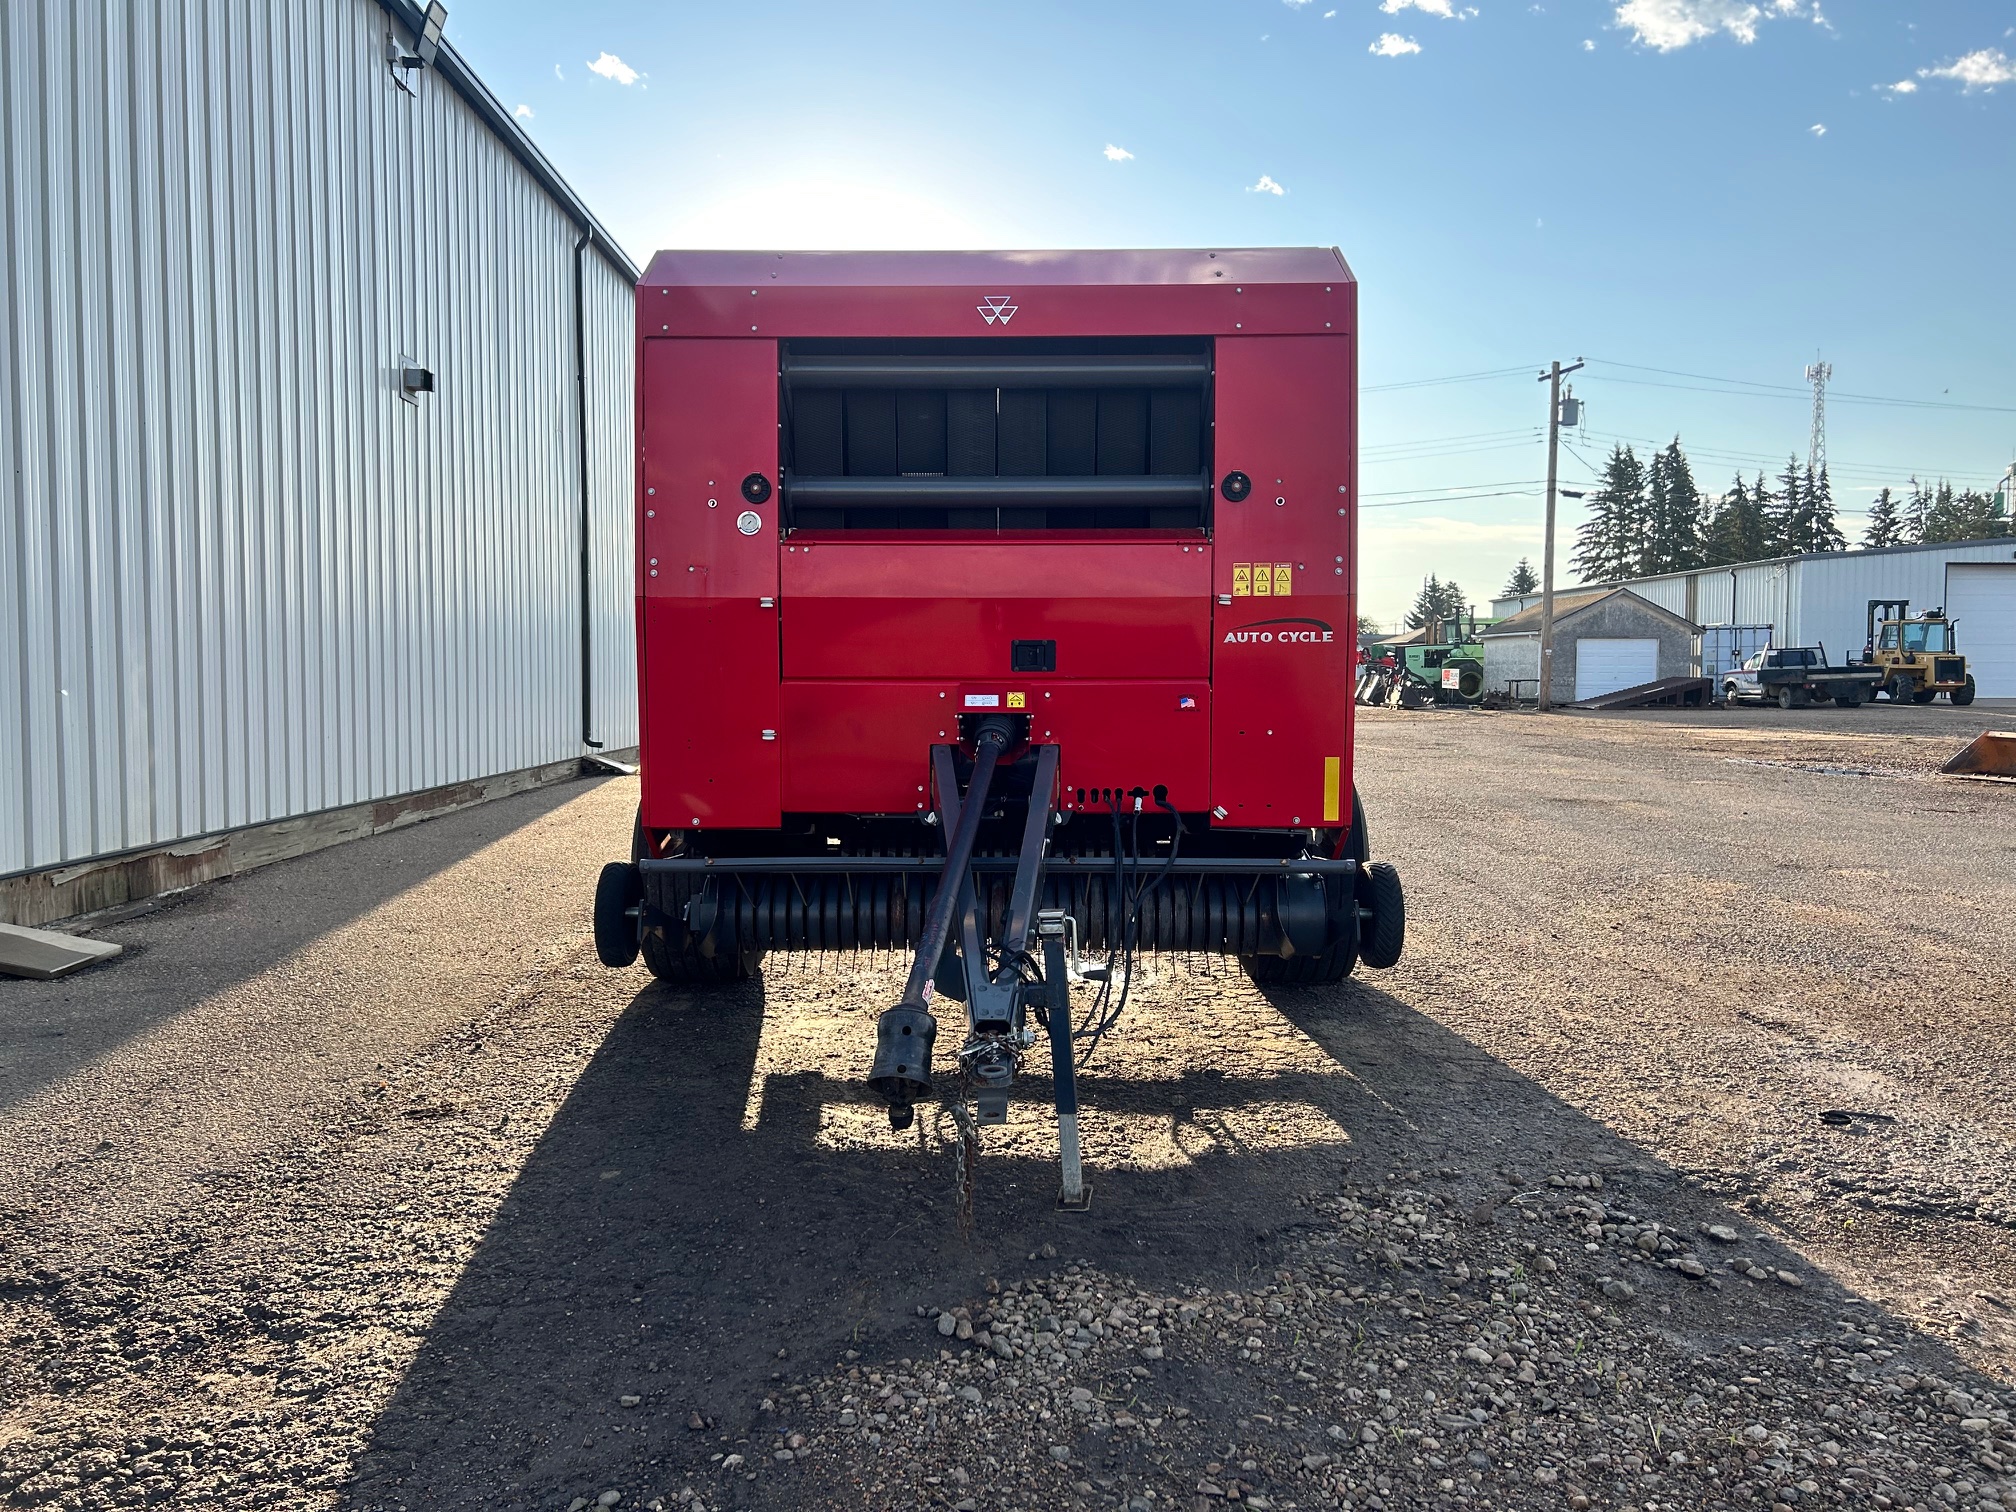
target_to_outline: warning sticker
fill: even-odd
[[[1293,563],[1282,563],[1273,565],[1273,596],[1292,596],[1292,579]]]
[[[1026,707],[1026,694],[1022,692],[1009,692],[1006,696],[1006,707],[1010,709],[1021,709]]]
[[[997,708],[1001,706],[1001,699],[999,694],[978,694],[971,693],[964,695],[963,704],[965,708]]]
[[[1252,596],[1272,596],[1272,574],[1268,563],[1253,564],[1252,581]]]
[[[1233,585],[1232,592],[1235,597],[1249,596],[1252,591],[1252,569],[1249,563],[1234,563],[1232,570]]]

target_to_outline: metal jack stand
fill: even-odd
[[[1044,952],[1045,1003],[1052,1054],[1055,1101],[1058,1120],[1061,1180],[1057,1205],[1062,1211],[1088,1211],[1092,1192],[1083,1179],[1077,1122],[1077,1107],[1069,998],[1070,986],[1069,963],[1066,946],[1068,915],[1062,910],[1043,910],[1037,915],[1036,931]]]

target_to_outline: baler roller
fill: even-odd
[[[1078,941],[1089,950],[1108,950],[1120,944],[1129,911],[1137,911],[1133,934],[1137,950],[1283,956],[1320,953],[1326,941],[1326,891],[1351,896],[1353,862],[1323,862],[1315,872],[1262,862],[1234,870],[1199,871],[1184,865],[1158,882],[1159,861],[1144,860],[1119,883],[1108,860],[1071,868],[1052,858],[1041,888],[1039,908],[1062,910],[1075,921]],[[915,949],[937,879],[914,870],[730,871],[662,870],[645,863],[646,903],[655,916],[648,921],[673,932],[691,929],[702,951]],[[1002,934],[1013,877],[982,869],[976,881],[989,940]]]

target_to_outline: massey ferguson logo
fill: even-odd
[[[991,326],[997,323],[1006,326],[1020,307],[1010,302],[1013,295],[991,295],[984,297],[982,303],[976,307],[986,324]]]
[[[1283,618],[1258,622],[1225,632],[1224,644],[1298,644],[1321,645],[1334,643],[1334,631],[1328,623],[1314,618]]]

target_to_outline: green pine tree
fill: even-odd
[[[1540,577],[1527,558],[1522,556],[1516,564],[1500,597],[1507,598],[1523,596],[1538,591],[1541,586]]]
[[[1906,543],[1919,543],[1925,540],[1926,517],[1930,507],[1931,499],[1926,487],[1913,475],[1909,481],[1910,491],[1905,505],[1903,525]]]
[[[1801,468],[1795,456],[1778,479],[1780,491],[1766,517],[1767,552],[1773,556],[1795,555],[1806,551],[1803,518],[1804,507]]]
[[[1884,487],[1879,492],[1870,509],[1862,543],[1865,549],[1880,549],[1903,544],[1905,527],[1900,514],[1900,505],[1889,487]]]
[[[1601,485],[1588,497],[1589,518],[1580,527],[1571,566],[1582,582],[1601,582],[1635,576],[1640,559],[1646,507],[1644,469],[1629,446],[1616,444],[1604,468]]]
[[[1459,585],[1452,580],[1443,584],[1440,605],[1440,618],[1449,623],[1466,614],[1469,607],[1465,596]]]
[[[1425,581],[1404,621],[1405,627],[1410,630],[1420,629],[1441,617],[1444,603],[1444,587],[1436,576],[1431,574]]]
[[[1754,561],[1766,555],[1766,531],[1759,495],[1751,492],[1739,473],[1713,514],[1704,544],[1704,566],[1722,566]]]
[[[1652,508],[1657,545],[1655,572],[1692,571],[1705,563],[1702,535],[1702,499],[1677,436],[1655,460],[1655,470],[1660,474],[1659,501]]]
[[[1816,478],[1809,464],[1802,481],[1802,533],[1808,544],[1804,549],[1814,552],[1835,552],[1845,549],[1846,541],[1839,527],[1826,466],[1824,462]]]
[[[1943,479],[1927,510],[1924,539],[1931,542],[1949,542],[2003,537],[2009,533],[2010,523],[1996,494],[1970,489],[1956,491]]]

